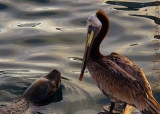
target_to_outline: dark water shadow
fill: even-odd
[[[96,104],[100,104],[105,106],[105,105],[110,103],[111,102],[110,99],[109,100],[106,96],[101,98],[97,100],[96,99]]]
[[[83,58],[75,57],[68,57],[69,60],[74,61],[83,61]]]
[[[115,8],[113,9],[119,10],[132,11],[138,11],[139,9],[127,8]]]
[[[130,46],[135,46],[139,44],[135,43],[133,44],[128,45]]]
[[[42,24],[40,23],[26,23],[28,24],[24,24],[16,25],[19,27],[37,27],[35,26]]]
[[[63,76],[61,78],[64,80],[70,81],[71,80]],[[63,88],[63,85],[60,86]]]
[[[11,44],[9,43],[13,44],[12,43],[21,45],[26,46],[40,46],[47,45],[52,44],[50,45],[59,44],[66,44],[64,45],[71,44],[79,44],[84,42],[84,38],[87,36],[85,34],[75,33],[64,33],[62,34],[45,35],[41,35],[27,36],[23,36],[21,37],[17,36],[7,39],[8,38],[0,39],[0,44]]]
[[[54,0],[22,0],[24,1],[28,1],[38,3],[43,3],[41,4],[45,3],[49,3]]]
[[[59,60],[59,58],[57,57],[55,57],[47,55],[41,55],[39,56],[35,56],[29,57],[26,59],[24,60],[31,61],[36,62],[34,61],[41,62],[53,62]]]
[[[155,24],[156,24],[160,25],[160,18],[156,17],[157,16],[145,15],[140,15],[132,14],[128,14],[131,16],[142,17],[153,20]],[[160,35],[154,35],[154,38],[159,39],[160,39]]]
[[[0,94],[1,98],[0,96],[0,101],[8,101],[12,100],[18,96],[23,94],[23,93],[30,84],[30,80],[24,79],[25,78],[11,77],[13,78],[9,78],[5,80],[5,83],[1,83],[0,86]]]
[[[16,18],[25,19],[34,19],[47,18],[51,17],[52,18],[61,18],[66,17],[72,15],[67,11],[57,10],[53,11],[55,10],[52,10],[48,11],[41,11],[27,12],[20,12],[13,16]]]
[[[129,10],[127,11],[131,10],[129,11],[139,10],[139,9],[144,7],[155,6],[156,4],[160,5],[160,4],[159,0],[158,2],[144,2],[146,3],[138,2],[131,2],[117,1],[108,1],[104,3],[108,4],[121,6],[125,6],[127,8],[115,8],[113,9],[122,10]]]
[[[30,3],[43,4],[48,4],[53,2],[54,1],[56,0],[13,0],[16,2],[26,2]]]
[[[56,30],[62,30],[62,28],[56,28]]]
[[[33,45],[31,44],[35,45],[39,45],[47,43],[48,41],[44,39],[39,39],[41,38],[37,39],[36,38],[34,39],[35,38],[31,39],[25,40],[23,42],[24,44],[28,44]]]
[[[155,99],[160,103],[160,92],[158,92],[154,93],[154,91],[152,92],[155,94],[153,94]]]
[[[10,57],[15,55],[18,54],[18,51],[14,49],[0,49],[0,56],[3,57]]]
[[[156,24],[160,25],[160,18],[154,16],[146,15],[140,15],[132,14],[128,14],[131,16],[142,17],[153,20]]]
[[[0,3],[0,11],[3,10],[10,8],[9,7],[9,6],[3,3]]]
[[[11,84],[7,83],[9,84],[4,83],[6,84],[1,84],[0,86],[0,90],[6,90],[16,95],[19,95],[23,93],[23,91],[27,88],[25,86],[29,86],[31,84],[28,82],[24,82],[24,79],[23,82],[21,82],[19,81],[22,79],[16,78],[12,78],[11,82],[12,80],[12,84],[10,83]],[[24,86],[19,86],[18,85],[20,84],[23,83]],[[14,91],[17,90],[19,91]]]

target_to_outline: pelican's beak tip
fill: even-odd
[[[80,75],[80,76],[79,80],[82,81],[83,75]]]

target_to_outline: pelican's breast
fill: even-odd
[[[96,62],[95,61],[93,58],[89,58],[87,65],[87,69],[88,67],[89,72],[99,88],[103,93],[105,95],[114,102],[123,102],[117,99],[117,98],[113,96],[113,93],[111,89],[110,90],[110,86],[112,86],[112,82],[110,81],[113,81],[108,78],[110,76],[107,76],[106,72],[103,72],[101,68],[100,68],[98,63]]]
[[[89,58],[87,65],[89,71],[91,75],[95,81],[97,85],[104,94],[113,102],[120,102],[127,103],[131,105],[138,104],[142,104],[146,101],[141,101],[140,102],[141,98],[145,98],[147,97],[143,90],[143,89],[134,77],[129,74],[113,62],[112,61],[107,59],[107,58],[96,59],[96,60],[93,58]],[[143,106],[142,109],[144,108]]]

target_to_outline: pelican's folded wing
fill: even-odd
[[[145,76],[144,72],[140,68],[127,58],[122,55],[119,54],[115,52],[113,52],[108,56],[107,57],[107,58],[114,62],[116,64],[128,73],[138,80],[141,84],[149,96],[150,95],[152,98],[152,93],[150,85],[148,81]]]
[[[105,57],[100,60],[96,62],[96,68],[100,71],[96,74],[102,76],[97,76],[97,78],[104,78],[102,79],[97,79],[98,81],[101,80],[101,83],[96,83],[98,84],[103,84],[101,85],[97,85],[100,87],[101,91],[105,92],[110,96],[111,96],[118,101],[125,102],[129,104],[137,107],[142,110],[146,108],[146,101],[148,100],[148,96],[145,90],[139,81],[134,77],[128,73],[120,67],[117,64],[110,60]]]
[[[96,68],[100,71],[98,75],[102,75],[101,76],[97,76],[97,78],[104,78],[102,79],[98,79],[96,80],[101,80],[101,84],[103,85],[99,85],[101,91],[108,93],[107,94],[120,101],[123,102],[127,103],[136,107],[140,110],[142,111],[147,110],[153,112],[158,112],[160,107],[158,103],[154,98],[153,96],[150,97],[147,93],[144,87],[145,86],[140,83],[142,82],[138,80],[132,75],[131,75],[128,73],[117,64],[106,57],[104,57],[96,62]]]

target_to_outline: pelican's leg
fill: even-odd
[[[111,102],[111,104],[109,112],[112,113],[113,110],[115,106],[115,102]]]
[[[127,103],[124,103],[123,107],[122,107],[125,112],[125,109],[127,105]]]
[[[128,103],[125,103],[121,104],[123,103],[116,105],[114,109],[115,110],[122,113],[125,111],[127,104]]]
[[[122,112],[124,113],[126,109],[127,103],[124,103],[122,107]]]

